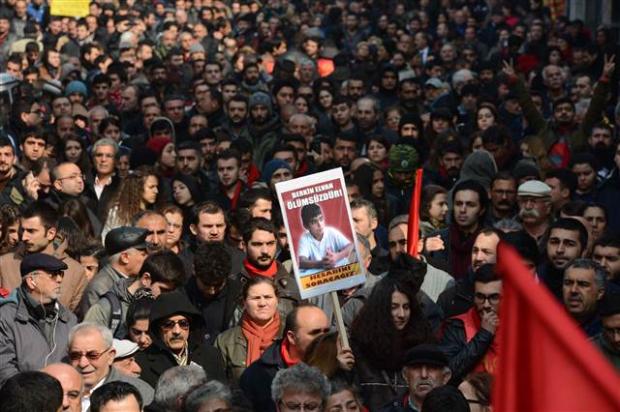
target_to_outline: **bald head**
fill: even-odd
[[[55,189],[59,192],[61,192],[71,196],[78,196],[84,191],[84,180],[83,175],[79,167],[75,163],[65,162],[58,165],[52,170],[53,184]]]
[[[42,371],[55,378],[60,382],[63,390],[63,411],[74,412],[81,412],[81,402],[83,391],[83,380],[81,374],[71,366],[63,363],[57,363],[46,366]]]

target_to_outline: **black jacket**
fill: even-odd
[[[242,390],[251,403],[254,411],[269,412],[276,412],[276,406],[271,397],[271,384],[277,372],[282,369],[286,369],[287,365],[283,359],[280,351],[282,340],[278,340],[268,347],[259,359],[250,365],[241,376],[239,385]]]
[[[198,288],[195,277],[191,277],[185,286],[185,291],[190,301],[199,311],[205,324],[204,337],[209,344],[213,344],[217,335],[235,325],[234,313],[240,302],[242,285],[238,280],[229,278],[223,289],[212,300],[206,300],[201,292]]]
[[[88,178],[86,182],[83,194],[96,204],[96,214],[100,222],[105,223],[107,219],[108,211],[113,205],[112,203],[121,185],[121,179],[117,175],[113,175],[110,184],[104,187],[100,197],[98,199],[97,197],[94,185],[94,178]]]
[[[205,341],[203,337],[203,322],[199,312],[188,300],[186,295],[179,291],[175,291],[160,295],[153,305],[150,316],[149,332],[153,340],[153,344],[146,350],[137,354],[136,360],[142,369],[141,378],[155,388],[161,374],[167,370],[178,365],[173,356],[160,338],[160,325],[162,321],[171,316],[181,314],[187,316],[190,320],[190,333],[188,341],[188,347],[189,357],[188,364],[195,363],[202,367],[210,379],[226,382],[223,361],[219,352]]]

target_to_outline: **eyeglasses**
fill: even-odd
[[[603,327],[603,332],[611,336],[615,336],[616,334],[620,335],[620,328],[613,328]]]
[[[76,174],[68,176],[64,177],[55,179],[60,181],[69,179],[74,180],[84,180],[85,178],[86,177],[82,174]]]
[[[86,357],[88,361],[97,361],[102,356],[109,351],[112,347],[110,346],[105,350],[101,352],[92,351],[84,352],[69,352],[69,356],[70,360],[75,361],[79,361],[82,357]]]
[[[318,411],[322,404],[317,402],[315,403],[307,403],[287,402],[280,401],[280,407],[285,406],[286,410],[293,411]]]
[[[53,279],[59,277],[62,279],[64,278],[64,271],[49,272],[39,271],[41,272],[37,272],[33,273],[33,276],[40,275],[44,275],[48,277]]]
[[[189,320],[183,319],[177,321],[169,320],[166,321],[161,324],[161,328],[165,331],[170,331],[174,329],[177,324],[181,329],[185,330],[189,330],[190,324]]]
[[[479,303],[483,303],[488,300],[490,304],[498,304],[501,298],[501,294],[499,293],[488,294],[488,295],[477,292],[474,296],[474,300]]]

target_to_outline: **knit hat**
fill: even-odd
[[[405,144],[396,144],[391,147],[389,154],[389,170],[392,172],[412,172],[418,166],[419,156],[416,150],[413,146]]]
[[[152,138],[147,141],[146,146],[148,148],[155,153],[159,157],[163,151],[166,146],[170,143],[172,143],[172,139],[168,137],[154,137],[156,138]]]
[[[271,96],[266,93],[261,91],[257,91],[250,96],[249,101],[249,108],[250,110],[254,107],[258,105],[262,105],[266,106],[271,116],[272,113],[272,105]]]
[[[292,174],[292,170],[289,164],[283,160],[279,159],[273,159],[265,164],[263,168],[262,177],[261,175],[261,180],[267,183],[269,183],[272,177],[276,170],[281,169],[288,169]]]
[[[77,80],[72,80],[74,81],[69,82],[65,89],[65,96],[68,96],[75,93],[81,94],[84,98],[88,98],[88,93],[86,85],[82,82]]]

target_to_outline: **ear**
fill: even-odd
[[[126,251],[122,251],[119,257],[119,259],[120,263],[125,264],[127,264],[129,260],[128,258],[128,254]]]
[[[54,237],[55,239],[57,233],[57,229],[55,227],[51,227],[47,230],[46,234],[46,238],[50,241],[54,240]]]
[[[371,229],[374,231],[378,226],[378,219],[375,217],[374,217],[370,219]]]
[[[404,366],[401,372],[401,374],[404,380],[408,385],[409,381],[408,383],[408,377],[407,373],[408,367]]]
[[[26,284],[28,289],[33,291],[36,286],[36,282],[33,277],[34,276],[27,276],[25,280],[26,280]]]
[[[450,380],[452,376],[452,373],[450,369],[446,367],[446,369],[444,373],[444,385],[448,383]]]
[[[26,123],[28,114],[29,113],[23,112],[20,115],[20,117],[22,121],[22,122]]]
[[[570,197],[570,190],[568,188],[564,188],[560,191],[562,198],[569,199]]]
[[[55,180],[53,184],[54,188],[58,191],[61,191],[62,187],[62,181],[60,180]]]
[[[605,294],[605,290],[604,288],[600,288],[598,291],[597,296],[597,301],[600,301],[603,297]]]
[[[197,236],[198,234],[198,232],[195,224],[190,224],[190,230],[193,235]]]
[[[113,348],[112,347],[109,351],[108,356],[109,360],[108,361],[108,365],[110,366],[113,364],[116,352],[117,351]]]
[[[142,274],[140,278],[140,282],[144,287],[148,288],[150,287],[152,283],[152,279],[151,275],[147,272],[146,272]]]
[[[288,332],[287,330],[286,338],[289,343],[289,344],[294,345],[296,344],[296,338],[294,332],[289,330]]]

